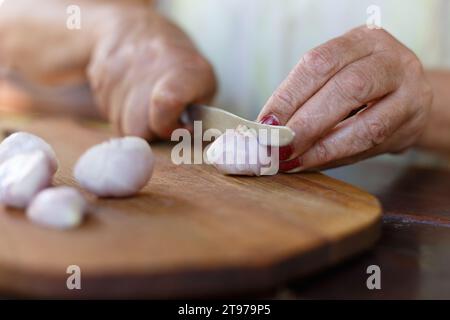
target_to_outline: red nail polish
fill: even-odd
[[[282,161],[286,160],[290,158],[294,150],[292,145],[287,145],[289,146],[284,146],[279,148],[279,160]],[[266,115],[261,119],[260,123],[270,125],[280,126],[280,122],[278,118],[274,115],[272,114],[268,114],[270,115]]]
[[[280,122],[278,118],[274,115],[270,114],[271,115],[265,115],[260,121],[260,123],[270,125],[274,125],[276,126],[280,125]]]
[[[297,158],[287,161],[280,162],[279,167],[279,171],[281,171],[285,172],[290,171],[301,166],[301,162],[299,158]]]
[[[288,159],[292,156],[293,153],[293,149],[292,145],[288,145],[279,148],[279,159],[280,161],[284,161]]]

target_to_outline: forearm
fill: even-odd
[[[450,154],[450,71],[429,71],[427,75],[432,88],[434,97],[427,126],[421,138],[418,143],[419,147],[436,151],[443,153]]]

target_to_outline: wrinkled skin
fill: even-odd
[[[280,155],[281,159],[280,169],[284,171],[298,171],[336,166],[346,164],[387,152],[399,152],[417,143],[422,135],[429,119],[432,97],[432,93],[419,60],[412,52],[384,30],[371,30],[364,26],[353,30],[306,53],[285,80],[266,103],[258,119],[265,122],[287,125],[295,131],[296,136],[292,145]],[[352,117],[347,117],[364,105],[369,106]]]
[[[213,96],[216,89],[215,77],[211,66],[182,31],[147,5],[137,1],[120,2],[111,0],[95,1],[82,0],[77,2],[81,6],[82,20],[81,30],[67,30],[66,25],[66,7],[72,2],[56,0],[42,0],[38,5],[32,0],[5,1],[0,11],[0,66],[15,77],[32,83],[26,89],[32,103],[40,100],[38,86],[44,85],[73,87],[76,92],[68,95],[72,99],[80,99],[78,106],[82,114],[81,105],[85,104],[84,108],[92,108],[83,95],[89,94],[82,85],[87,81],[92,91],[92,97],[101,115],[110,120],[123,135],[135,135],[150,139],[155,137],[168,138],[173,129],[180,127],[179,116],[190,102],[208,102]],[[55,99],[61,104],[70,99]],[[53,103],[47,99],[45,105]]]

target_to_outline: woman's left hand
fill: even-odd
[[[426,125],[432,100],[432,93],[425,77],[421,63],[415,55],[406,47],[384,30],[370,29],[364,26],[355,29],[314,49],[306,54],[270,98],[259,115],[258,120],[265,123],[286,125],[295,131],[296,135],[292,145],[280,149],[280,171],[291,172],[332,167],[348,164],[383,153],[399,152],[413,145],[421,135]]]

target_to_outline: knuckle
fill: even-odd
[[[288,107],[292,107],[294,104],[294,96],[289,90],[283,89],[277,89],[273,94],[273,98],[276,100],[274,101],[281,102],[279,103]]]
[[[329,44],[330,48],[332,45],[334,53],[335,52],[347,52],[348,50],[352,50],[356,41],[358,41],[357,39],[357,35],[343,35],[332,40]],[[338,62],[340,61],[336,60],[334,61]],[[361,40],[360,38],[359,41]]]
[[[302,62],[307,70],[312,74],[327,75],[331,73],[336,69],[337,65],[334,57],[331,50],[326,46],[322,46],[313,49],[306,53],[303,57]]]
[[[418,75],[422,75],[424,73],[423,66],[421,62],[414,52],[409,49],[405,48],[404,49],[399,59],[401,64],[403,62],[404,69],[408,72],[408,74],[416,76]]]
[[[350,67],[339,77],[335,83],[336,87],[337,93],[344,101],[347,101],[352,104],[364,104],[370,95],[373,90],[373,84],[367,72],[360,68],[354,67]]]
[[[389,134],[389,127],[386,121],[380,118],[372,118],[374,119],[367,120],[363,123],[362,130],[356,133],[357,140],[360,144],[360,145],[369,149],[374,147],[384,142],[388,138]]]
[[[393,44],[397,42],[395,38],[387,31],[383,28],[369,28],[365,27],[361,30],[361,34],[365,37],[370,37],[376,41],[376,47],[380,48],[380,49],[384,48],[388,48]]]
[[[376,28],[374,29],[369,29],[368,31],[372,32],[374,35],[380,38],[385,38],[390,40],[394,40],[394,39],[390,33],[384,29],[382,28]]]
[[[320,141],[316,143],[315,148],[315,157],[318,163],[323,164],[329,162],[334,159],[333,158],[333,154],[329,146],[323,141]]]
[[[291,110],[296,107],[295,106],[295,99],[293,94],[290,90],[284,89],[277,89],[273,94],[272,98],[275,103],[274,106],[275,110],[274,111],[279,114],[284,116],[290,114]]]
[[[369,32],[373,32],[380,29],[374,28],[375,29],[371,29],[367,28],[367,24],[363,24],[352,29],[348,32],[347,31],[347,35],[354,37],[356,37],[359,39],[366,38],[368,33]]]

